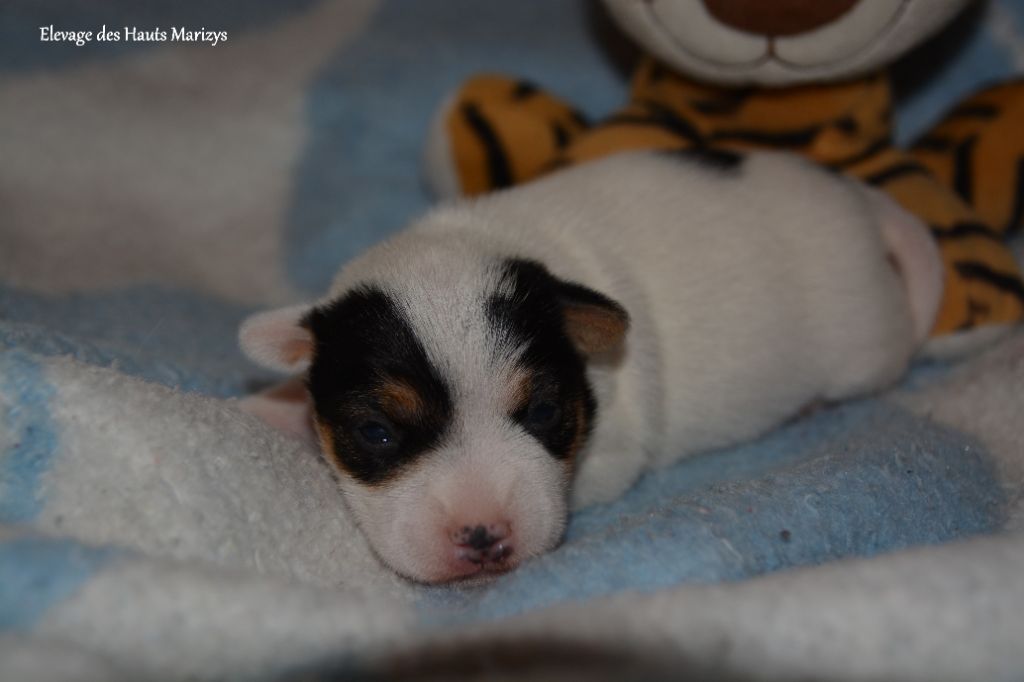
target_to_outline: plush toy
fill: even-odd
[[[439,110],[426,150],[427,180],[441,196],[472,195],[526,181],[563,167],[628,149],[765,148],[792,150],[881,188],[931,226],[945,263],[944,297],[931,337],[940,342],[953,332],[993,330],[1024,318],[1024,288],[1016,262],[1004,241],[1024,220],[1024,80],[986,89],[955,107],[939,124],[906,150],[892,146],[891,99],[885,67],[957,16],[971,0],[604,0],[613,18],[647,51],[633,75],[631,99],[624,108],[597,124],[590,124],[573,106],[523,80],[491,75],[470,79]]]

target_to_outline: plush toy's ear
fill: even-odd
[[[311,306],[302,304],[264,312],[251,316],[242,323],[239,332],[239,340],[242,350],[251,360],[267,368],[292,373],[300,372],[306,369],[311,362],[314,348],[314,338],[305,320]]]
[[[592,358],[613,354],[620,350],[624,342],[629,326],[629,317],[627,311],[615,301],[587,287],[567,282],[559,282],[559,299],[563,310],[566,332],[576,347],[585,357]]]

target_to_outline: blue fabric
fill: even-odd
[[[833,409],[784,428],[762,440],[724,452],[708,454],[647,476],[619,502],[582,511],[571,520],[564,545],[553,553],[528,564],[488,589],[432,588],[418,604],[424,623],[462,623],[494,619],[569,600],[583,600],[627,590],[652,591],[679,583],[739,580],[797,565],[811,565],[851,556],[872,556],[899,548],[938,543],[993,530],[1004,522],[1006,500],[983,448],[968,438],[872,400]]]
[[[48,469],[57,449],[57,434],[49,414],[50,402],[54,391],[35,360],[23,351],[14,350],[0,355],[0,387],[11,400],[6,406],[1,406],[0,419],[13,441],[9,451],[0,458],[0,523],[26,522],[32,519],[41,507],[38,487],[40,478]]]
[[[598,114],[612,111],[625,96],[625,85],[601,53],[587,29],[586,5],[572,0],[487,4],[466,0],[426,3],[413,0],[390,0],[379,9],[366,33],[324,65],[309,95],[308,113],[311,136],[297,174],[297,185],[289,216],[290,243],[289,270],[300,286],[319,294],[339,264],[402,226],[430,203],[420,184],[419,154],[432,113],[447,93],[474,72],[501,71],[529,78],[575,101],[583,110]]]
[[[28,632],[51,606],[70,596],[119,553],[109,548],[90,548],[72,541],[33,537],[22,537],[0,542],[0,631]]]
[[[98,366],[116,367],[119,371],[183,390],[222,396],[242,395],[273,380],[273,375],[255,369],[239,352],[236,339],[239,323],[256,308],[226,302],[212,297],[155,286],[138,286],[131,289],[92,294],[44,295],[0,287],[0,347],[29,349],[43,355],[69,355]]]

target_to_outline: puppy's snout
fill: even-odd
[[[451,538],[456,545],[463,546],[478,550],[487,549],[497,542],[508,537],[510,533],[510,526],[506,521],[484,525],[470,526],[466,525],[452,531]]]
[[[511,527],[507,521],[487,524],[480,524],[473,526],[465,525],[452,530],[450,534],[450,538],[457,548],[456,554],[458,558],[476,564],[480,564],[500,562],[512,554],[513,548],[511,542]]]

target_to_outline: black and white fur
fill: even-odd
[[[938,254],[923,225],[880,194],[788,155],[762,153],[741,157],[633,153],[567,170],[521,187],[436,208],[406,230],[346,265],[320,303],[258,314],[243,325],[239,338],[246,353],[264,365],[302,374],[304,381],[247,399],[246,407],[285,429],[308,429],[309,404],[326,458],[336,467],[344,497],[379,556],[398,573],[431,583],[506,569],[557,544],[570,509],[620,496],[645,470],[758,436],[816,400],[833,401],[877,390],[898,379],[931,327],[942,289]]]

